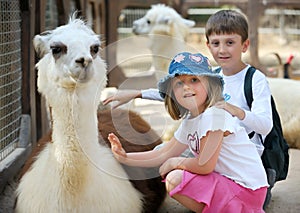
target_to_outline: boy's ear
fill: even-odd
[[[206,42],[206,46],[210,49],[210,45],[208,39]]]
[[[242,52],[245,53],[248,49],[250,44],[250,40],[248,39],[244,42],[243,43],[243,47]]]

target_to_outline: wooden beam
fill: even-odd
[[[259,2],[259,0],[252,0],[248,2],[247,14],[248,18],[249,30],[250,50],[250,57],[251,61],[250,63],[254,66],[258,68],[260,65],[258,54],[258,34],[259,18],[262,11]]]

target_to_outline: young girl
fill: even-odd
[[[206,57],[200,54],[193,54],[184,52],[176,55],[169,66],[169,74],[158,83],[159,91],[164,99],[166,108],[173,119],[184,119],[172,139],[159,149],[145,152],[126,153],[122,147],[117,137],[113,134],[109,134],[108,138],[111,143],[114,156],[120,162],[131,166],[150,167],[160,166],[160,174],[165,180],[167,190],[172,197],[186,207],[195,212],[264,212],[262,209],[268,185],[266,175],[259,155],[256,150],[255,145],[250,141],[244,128],[239,125],[239,121],[225,110],[212,106],[223,99],[223,81],[221,76],[213,72],[211,66]],[[190,158],[178,157],[188,146],[196,157]]]

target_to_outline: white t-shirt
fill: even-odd
[[[187,144],[195,155],[199,154],[199,147],[201,146],[200,139],[207,134],[208,131],[215,130],[229,131],[231,133],[223,139],[222,145],[218,160],[215,169],[215,171],[231,179],[237,183],[243,186],[254,190],[268,185],[265,171],[260,157],[254,144],[249,140],[248,135],[243,127],[240,126],[237,118],[233,117],[227,112],[225,110],[214,107],[210,107],[205,112],[194,118],[186,118],[181,122],[180,126],[173,136],[181,143]]]

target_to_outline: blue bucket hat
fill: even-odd
[[[222,78],[218,73],[213,70],[208,58],[199,53],[194,54],[187,52],[183,52],[176,55],[171,62],[169,66],[169,70],[168,75],[167,75],[158,82],[158,87],[161,97],[165,98],[167,91],[168,86],[171,79],[179,75],[186,75],[203,76],[207,76],[218,77],[223,86],[224,82]]]

